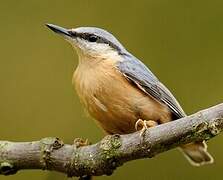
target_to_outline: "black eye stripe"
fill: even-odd
[[[98,36],[94,34],[92,34],[84,33],[80,35],[80,37],[88,41],[93,40],[93,39],[96,40],[95,42],[100,40],[101,38]]]
[[[71,36],[76,37],[77,35],[77,33],[71,30],[68,31],[68,32]]]
[[[102,37],[95,34],[84,33],[80,33],[71,31],[69,33],[74,37],[78,37],[86,40],[90,42],[94,42],[108,44],[111,47],[115,49],[119,52],[121,51],[119,47],[110,41]],[[92,37],[94,37],[94,41],[93,41]]]
[[[84,39],[88,41],[92,40],[93,42],[93,38],[95,41],[97,38],[97,41],[103,39],[101,37],[94,34],[84,33],[70,32],[71,35],[75,37],[78,37]]]

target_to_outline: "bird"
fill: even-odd
[[[146,129],[187,116],[176,99],[163,83],[159,80],[145,64],[129,52],[126,49],[116,38],[114,35],[103,29],[95,27],[80,27],[68,29],[63,27],[51,24],[45,25],[54,32],[60,35],[72,45],[76,51],[79,59],[77,67],[73,75],[72,83],[76,90],[81,102],[87,111],[96,121],[106,134],[126,134],[135,132],[139,130],[142,137]],[[197,166],[213,163],[213,157],[208,153],[205,141],[199,141],[180,146],[180,149],[192,165]]]

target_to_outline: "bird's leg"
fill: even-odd
[[[143,136],[145,132],[148,128],[153,127],[159,124],[155,121],[151,120],[146,120],[138,119],[135,124],[135,128],[137,132],[140,128],[141,129],[140,136]]]

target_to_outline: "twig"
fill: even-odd
[[[113,135],[104,137],[101,141],[95,144],[86,146],[80,146],[82,143],[76,143],[72,145],[63,144],[63,142],[57,138],[45,138],[39,141],[27,142],[18,142],[0,141],[0,174],[6,175],[15,174],[18,170],[27,169],[38,169],[60,171],[58,172],[66,173],[69,177],[73,176],[77,176],[81,177],[87,175],[92,175],[96,176],[105,175],[111,175],[116,168],[128,161],[143,158],[147,158],[176,147],[193,141],[208,140],[222,131],[223,127],[223,104],[218,105],[213,107],[196,113],[190,116],[168,123],[157,126],[146,131],[143,138],[139,136],[139,132],[126,135]]]

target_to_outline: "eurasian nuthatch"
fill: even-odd
[[[187,116],[177,101],[171,93],[143,63],[126,50],[118,40],[111,34],[103,29],[92,27],[81,27],[73,29],[67,29],[51,24],[46,24],[49,28],[58,34],[62,35],[77,51],[79,59],[79,64],[74,73],[72,81],[83,104],[93,118],[97,120],[99,124],[106,133],[111,134],[122,134],[131,133],[142,127],[142,134],[146,128],[181,118]],[[184,154],[193,165],[201,165],[213,162],[213,159],[207,151],[207,147],[205,142],[195,142],[180,147]]]

